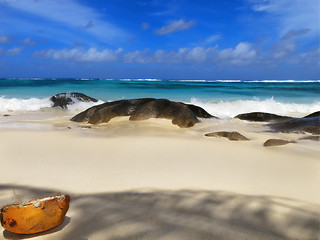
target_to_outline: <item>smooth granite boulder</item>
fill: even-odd
[[[253,112],[249,113],[240,114],[234,117],[234,118],[238,118],[242,120],[252,121],[261,122],[278,121],[292,119],[292,117],[284,116],[277,115],[275,114],[260,112]]]
[[[291,143],[297,143],[294,141],[290,141],[279,139],[269,139],[262,145],[266,147],[275,146],[285,145]]]
[[[88,96],[82,93],[71,92],[69,93],[60,93],[53,96],[49,99],[53,102],[53,106],[51,107],[60,107],[65,109],[69,105],[75,102],[75,101],[90,102],[97,102],[98,100],[94,98]]]
[[[316,117],[320,117],[320,111],[316,111],[318,112],[315,112],[304,117],[305,118],[311,118]]]
[[[249,140],[248,138],[237,132],[229,132],[225,131],[222,131],[218,132],[206,133],[205,136],[210,137],[224,137],[230,139],[228,140],[236,141],[240,141]]]
[[[171,119],[173,124],[183,128],[191,127],[198,123],[199,121],[197,117],[209,118],[213,117],[203,109],[197,106],[166,100],[168,99],[141,98],[143,99],[138,99],[122,100],[104,103],[90,108],[78,114],[71,119],[71,121],[82,122],[87,122],[93,124],[105,123],[109,122],[112,118],[120,116],[130,116],[129,120],[143,120],[151,118],[160,118]]]
[[[280,122],[268,124],[268,125],[273,131],[278,132],[305,132],[313,134],[320,134],[320,117],[308,117],[306,118],[298,118]]]

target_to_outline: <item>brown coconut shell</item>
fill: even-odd
[[[1,225],[7,230],[14,233],[25,234],[32,234],[42,232],[50,229],[55,227],[59,225],[63,222],[65,215],[69,208],[70,199],[69,195],[59,195],[52,197],[47,197],[40,199],[36,199],[28,202],[8,205],[1,209],[0,214]]]

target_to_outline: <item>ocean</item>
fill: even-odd
[[[0,113],[3,114],[15,112],[19,113],[24,112],[39,112],[51,107],[50,97],[58,93],[71,92],[79,92],[100,100],[98,103],[123,99],[144,98],[165,98],[176,101],[181,101],[194,104],[202,107],[213,115],[222,118],[231,118],[238,114],[243,113],[257,111],[300,117],[313,112],[320,110],[320,80],[304,80],[299,81],[291,80],[266,80],[262,81],[246,80],[178,80],[146,79],[35,79],[0,79]],[[90,103],[76,103],[68,109],[75,112],[84,110],[94,104]]]

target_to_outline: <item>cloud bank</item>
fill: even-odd
[[[147,49],[142,51],[135,51],[124,54],[122,49],[113,50],[109,49],[99,50],[95,48],[91,48],[87,50],[77,48],[56,50],[52,49],[38,51],[33,54],[33,57],[38,58],[60,60],[68,60],[86,62],[115,62],[120,61],[126,63],[151,64],[200,64],[204,63],[215,64],[246,65],[256,60],[256,52],[249,43],[241,42],[234,49],[230,48],[221,50],[218,49],[218,46],[205,48],[204,47],[184,48],[180,48],[175,51],[160,50],[152,51]]]
[[[69,60],[79,62],[114,62],[119,60],[119,56],[122,51],[122,49],[113,50],[107,49],[102,50],[100,51],[95,48],[91,48],[87,50],[80,49],[76,48],[71,48],[73,49],[69,49],[53,50],[55,49],[44,50],[38,51],[33,54],[33,57],[38,58],[48,59],[61,60]]]
[[[4,50],[4,49],[0,47],[0,56],[16,56],[20,55],[20,54],[22,50],[22,48],[21,47],[17,47],[11,48],[7,50]]]

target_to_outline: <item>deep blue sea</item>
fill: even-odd
[[[162,98],[196,104],[204,108],[212,114],[221,117],[232,117],[240,113],[256,111],[261,111],[279,114],[287,114],[298,116],[317,111],[320,111],[320,80],[307,80],[303,81],[285,80],[246,81],[238,80],[172,80],[150,79],[0,79],[0,112],[15,111],[35,111],[51,106],[49,98],[56,94],[66,92],[80,92],[98,99],[102,102],[123,99],[142,98],[147,97]]]

